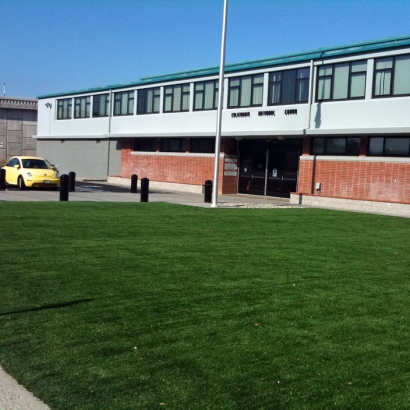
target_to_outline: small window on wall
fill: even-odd
[[[371,137],[369,140],[368,156],[410,156],[410,137]]]
[[[318,67],[317,101],[336,100],[341,100],[361,98],[365,97],[366,74],[367,68],[367,61],[363,60],[349,63],[343,63],[330,65],[326,65]]]
[[[262,104],[263,92],[263,84],[264,74],[258,74],[245,76],[240,77],[230,78],[229,83],[229,89],[228,108],[242,107],[259,106],[263,105]]]
[[[164,152],[185,152],[186,150],[186,140],[183,138],[163,138],[161,141],[161,151]]]
[[[374,91],[374,97],[382,97],[406,95],[410,95],[410,55],[403,55],[401,56],[380,58],[375,60]]]
[[[174,112],[189,111],[190,84],[181,84],[183,85],[167,86],[164,89],[164,112]]]
[[[142,89],[138,90],[137,114],[144,114],[159,113],[160,103],[160,87],[156,87],[154,88],[146,89]]]
[[[114,116],[131,115],[133,115],[134,109],[134,91],[127,91],[125,92],[121,92],[115,93],[114,98]]]
[[[302,103],[308,101],[309,81],[309,76],[310,68],[300,68],[302,69],[273,72],[269,74],[269,88],[268,105]]]
[[[106,94],[94,95],[93,98],[93,109],[92,116],[95,117],[104,117],[108,116],[109,110],[109,95],[108,93]]]
[[[135,138],[134,141],[133,147],[133,151],[156,152],[157,138]]]
[[[214,153],[215,151],[215,138],[192,138],[191,141],[191,148],[190,152],[195,153]]]
[[[74,118],[89,118],[90,116],[90,112],[91,98],[92,97],[89,96],[85,97],[76,97],[74,100]]]
[[[194,110],[209,110],[216,109],[218,104],[218,90],[219,84],[217,80],[212,80],[203,82],[205,81],[195,83],[194,94]]]
[[[356,137],[328,137],[324,138],[313,138],[312,149],[312,155],[343,155],[358,156],[360,152],[360,138]]]
[[[65,98],[67,99],[63,99],[57,100],[57,118],[58,120],[63,119],[71,119],[72,117],[72,98]]]

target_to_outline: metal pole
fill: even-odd
[[[216,132],[215,149],[214,172],[213,188],[212,199],[211,207],[217,207],[218,193],[219,168],[221,135],[223,102],[225,57],[226,34],[227,18],[228,4],[228,0],[224,0],[223,22],[222,31],[221,53],[220,58],[219,85],[218,102],[217,117]]]

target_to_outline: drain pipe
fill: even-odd
[[[315,83],[314,79],[315,75],[314,68],[314,60],[312,59],[310,63],[310,81],[309,88],[310,90],[309,95],[309,99],[308,103],[309,107],[308,121],[308,125],[307,129],[309,130],[311,125],[311,115],[313,99],[314,91],[313,86],[314,88]]]

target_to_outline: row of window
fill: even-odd
[[[313,138],[311,153],[314,155],[345,155],[358,156],[360,153],[360,137],[319,137],[317,138]],[[369,139],[367,155],[372,156],[410,156],[410,137],[370,137]]]
[[[133,151],[150,152],[186,152],[187,150],[192,153],[215,153],[215,138],[192,138],[188,140],[184,138],[135,138],[133,145]],[[311,155],[338,155],[359,156],[360,152],[360,137],[316,137],[312,139]],[[410,156],[410,137],[371,137],[369,138],[367,155],[372,156]],[[236,144],[235,139],[230,139],[229,154],[236,154]]]
[[[186,138],[135,138],[133,145],[133,151],[154,152],[158,151],[163,152],[186,152],[188,147],[188,143]],[[194,153],[215,153],[215,138],[191,138],[189,145],[189,152]]]
[[[319,66],[317,73],[316,101],[323,101],[357,99],[363,99],[365,95],[367,70],[367,60]],[[374,69],[373,98],[410,95],[410,54],[391,57],[386,57],[375,59]],[[306,68],[269,72],[268,95],[268,106],[274,105],[304,103],[308,102],[310,69]],[[228,90],[228,108],[255,107],[263,105],[264,74],[255,74],[230,78]],[[103,117],[109,115],[109,94],[93,95],[91,108],[91,96],[74,97],[74,118],[89,118],[92,111],[92,117]],[[190,99],[190,83],[185,84],[164,86],[163,113],[189,111]],[[211,110],[217,108],[218,100],[218,80],[194,82],[193,110]],[[161,91],[160,86],[148,89],[137,90],[137,114],[151,114],[160,112],[160,99]],[[133,115],[134,109],[135,90],[114,93],[113,102],[113,116]],[[57,119],[72,119],[72,98],[57,99]]]

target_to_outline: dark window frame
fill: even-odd
[[[333,136],[331,137],[316,137],[312,138],[311,151],[311,155],[317,155],[350,156],[360,156],[360,146],[361,138],[354,136],[346,136],[348,137],[340,136]],[[344,153],[333,151],[333,152],[329,149],[331,148],[329,143],[333,140],[337,140],[335,139],[345,140],[344,149]],[[318,140],[323,140],[323,151],[321,152],[315,151],[315,141],[320,141]],[[349,140],[357,140],[356,142],[355,153],[349,152]]]
[[[162,138],[161,141],[161,152],[182,153],[186,152],[186,138]],[[176,142],[178,146],[178,148],[177,149],[173,149],[170,145],[171,143],[175,143]]]
[[[273,72],[269,72],[268,91],[268,106],[282,105],[297,104],[303,104],[308,103],[309,97],[310,70],[310,67],[302,67],[297,69],[283,70]],[[292,73],[295,72],[295,81],[294,96],[293,101],[287,101],[283,102],[283,94],[284,73]],[[280,102],[272,102],[273,96],[274,84],[279,84],[280,90],[280,96],[279,98]],[[307,91],[306,98],[302,100],[298,100],[298,92],[302,83],[307,87]],[[298,78],[298,73],[305,69],[309,70],[309,76],[305,78]],[[273,80],[274,75],[275,76],[281,73],[281,80]]]
[[[154,114],[158,114],[160,111],[160,95],[161,87],[155,87],[151,88],[137,89],[137,115]],[[149,96],[150,93],[152,93],[151,104],[149,104],[150,99]],[[155,107],[157,103],[157,109]]]
[[[172,85],[168,85],[164,86],[164,94],[163,109],[163,113],[187,112],[189,111],[190,101],[190,83],[182,83],[184,84]],[[180,99],[179,106],[175,108],[176,98],[176,90],[180,88]],[[184,97],[188,96],[188,106],[184,108]],[[170,109],[167,109],[168,96],[171,100],[171,104]],[[188,88],[188,91],[184,90],[184,88]]]
[[[73,104],[72,97],[68,98],[60,99],[57,100],[57,120],[61,120],[72,119],[73,114],[73,110],[72,108]],[[64,103],[65,102],[67,103],[66,107]]]
[[[135,90],[129,90],[131,91],[126,91],[118,92],[114,93],[114,109],[113,116],[126,116],[133,115],[134,113]],[[128,95],[128,96],[125,103],[127,104],[126,110],[123,110],[123,95]],[[125,111],[125,113],[122,112]]]
[[[135,152],[156,152],[157,148],[157,138],[134,138],[133,142],[133,146],[132,150]]]
[[[256,74],[252,74],[229,78],[228,95],[228,108],[233,109],[237,108],[254,107],[259,107],[263,105],[263,96],[264,76],[263,72]],[[241,105],[242,94],[243,88],[243,80],[251,77],[251,84],[250,105]],[[262,94],[262,102],[257,104],[253,103],[255,90],[258,88],[262,88],[261,96]],[[231,105],[231,92],[236,90],[238,91],[238,98],[237,96],[238,104],[236,105]],[[258,83],[255,83],[255,79],[262,77],[262,82]],[[239,81],[239,85],[232,85],[232,82],[237,80]]]
[[[94,118],[105,117],[109,116],[110,106],[110,95],[109,93],[105,93],[103,94],[99,94],[93,95],[92,112],[92,117]],[[105,102],[101,102],[102,97],[105,97]],[[101,108],[102,104],[104,106],[102,110]]]
[[[396,68],[396,62],[398,58],[406,56],[410,56],[410,54],[399,54],[401,55],[388,56],[377,58],[375,58],[374,63],[373,81],[372,98],[378,99],[379,98],[403,97],[409,96],[410,92],[408,93],[395,94],[394,91],[395,80]],[[388,94],[376,94],[376,88],[377,74],[381,72],[390,72],[391,76],[390,83],[390,89]],[[392,59],[392,68],[376,69],[377,62],[386,59]]]
[[[219,80],[208,80],[206,81],[201,81],[194,83],[194,103],[193,110],[196,111],[214,110],[217,109],[218,103],[219,84]],[[212,108],[204,108],[206,99],[206,92],[207,90],[206,85],[208,84],[213,84]],[[200,96],[201,100],[201,108],[197,108],[197,96]],[[199,86],[201,86],[204,88],[202,90],[198,90]]]
[[[82,96],[78,97],[74,97],[74,119],[79,119],[90,118],[91,114],[91,96]],[[85,110],[86,111],[82,112],[82,103],[85,102]]]
[[[191,142],[190,151],[192,153],[214,153],[215,151],[215,138],[202,137],[200,138],[191,138]]]
[[[410,136],[405,137],[395,136],[386,137],[384,136],[375,136],[373,137],[369,137],[368,141],[367,154],[368,156],[372,156],[372,157],[376,156],[395,157],[410,157]],[[386,140],[391,139],[399,139],[397,138],[403,139],[407,139],[408,141],[408,150],[407,154],[396,154],[386,153]],[[376,153],[374,154],[370,153],[370,147],[372,139],[383,139],[383,144],[382,153]]]
[[[345,62],[330,64],[325,64],[317,67],[316,91],[316,102],[344,101],[351,100],[356,100],[365,99],[366,94],[367,72],[368,62],[365,58],[360,60],[357,60]],[[347,96],[346,98],[334,98],[335,67],[345,65],[347,64],[349,65]],[[351,96],[352,88],[352,80],[353,78],[364,74],[364,90],[362,96],[353,97]],[[319,98],[320,79],[330,79],[331,83],[330,88],[330,98]],[[352,65],[355,63],[366,63],[366,69],[359,71],[352,71]],[[320,69],[329,68],[330,66],[332,69],[332,73],[326,75],[320,76]]]

